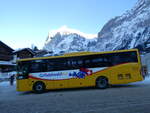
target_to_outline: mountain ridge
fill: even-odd
[[[74,29],[68,28],[67,26],[63,27],[65,26],[62,27],[57,30],[50,31],[46,41],[45,44],[44,49],[48,50],[49,51],[53,51],[54,53],[67,52],[65,53],[74,52],[81,51],[85,51],[87,47],[88,46],[92,44],[92,42],[96,41],[97,39],[95,34],[87,34]]]
[[[55,32],[55,35],[49,35],[44,47],[45,49],[49,51],[53,51],[54,53],[58,53],[62,51],[65,53],[71,52],[84,51],[108,51],[124,49],[128,49],[137,48],[141,51],[145,52],[149,52],[150,46],[150,0],[138,0],[134,7],[130,10],[127,11],[120,16],[115,17],[106,23],[102,29],[98,33],[97,37],[93,39],[87,39],[87,35],[81,35],[80,31],[66,34],[65,32],[65,34],[59,32]]]

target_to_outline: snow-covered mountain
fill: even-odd
[[[99,47],[100,49],[100,51],[107,50],[114,50],[123,49],[138,48],[143,51],[148,50],[148,49],[150,46],[150,0],[138,0],[137,4],[130,10],[125,12],[123,15],[116,17],[110,20],[102,29],[98,34],[98,41],[96,47],[96,48]]]
[[[92,44],[97,42],[97,38],[93,38],[97,36],[96,35],[90,34],[86,34],[74,29],[71,29],[65,26],[64,26],[59,29],[50,31],[46,41],[45,44],[44,49],[48,50],[49,51],[53,51],[55,53],[65,52],[66,53],[71,52],[84,51],[88,51],[87,47],[92,45]]]
[[[45,43],[45,44],[44,48],[55,53],[64,52],[85,51],[103,51],[116,50],[123,49],[138,48],[142,51],[146,51],[150,50],[150,0],[138,0],[135,6],[130,10],[126,11],[123,15],[116,17],[112,19],[107,23],[106,23],[102,29],[98,34],[98,38],[94,38],[97,35],[88,35],[79,31],[67,28],[68,27],[63,27],[57,30],[56,30],[49,32],[49,35]],[[87,39],[89,38],[93,38],[94,39]]]

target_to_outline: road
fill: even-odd
[[[2,85],[0,83],[0,113],[150,113],[150,83],[146,83],[142,82],[141,83],[137,83],[126,85],[121,85],[113,86],[110,88],[103,90],[92,88],[69,89],[61,90],[49,91],[45,93],[41,94],[35,94],[31,92],[16,92],[15,87],[16,86]]]

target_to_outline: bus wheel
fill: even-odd
[[[44,83],[39,81],[40,82],[35,82],[33,86],[33,91],[36,93],[43,93],[44,92],[46,88]]]
[[[107,88],[109,84],[108,83],[108,79],[105,77],[99,77],[98,79],[97,77],[96,83],[96,87],[100,89],[106,89]]]

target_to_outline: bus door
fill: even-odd
[[[29,76],[29,63],[27,62],[19,62],[17,68],[17,73],[18,71],[17,75],[16,80],[17,78],[17,90],[20,91],[20,90],[25,91],[29,89],[29,78],[28,80]]]

